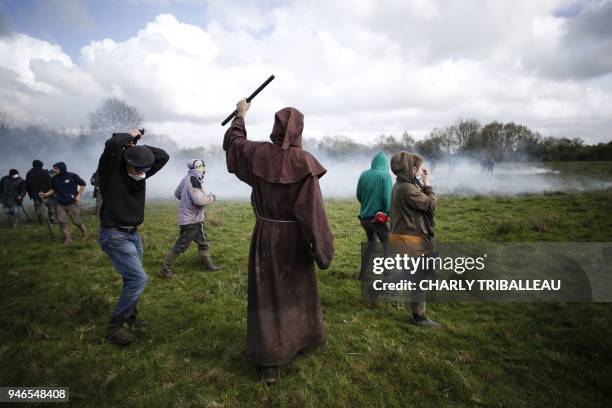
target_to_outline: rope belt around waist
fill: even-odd
[[[268,218],[261,216],[256,212],[255,213],[256,217],[259,219],[271,222],[282,223],[297,223],[297,220],[277,220]]]

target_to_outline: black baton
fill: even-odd
[[[257,88],[250,96],[246,98],[247,103],[250,103],[252,99],[270,83],[276,77],[272,74],[268,79]],[[221,125],[224,126],[237,114],[237,110],[234,110],[230,115],[225,118]]]

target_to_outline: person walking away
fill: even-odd
[[[288,363],[302,350],[321,345],[325,342],[325,333],[314,264],[321,269],[329,268],[333,255],[333,241],[318,180],[327,172],[312,155],[302,149],[303,114],[294,108],[285,108],[277,112],[269,142],[248,141],[244,117],[250,105],[244,98],[237,105],[237,114],[225,135],[223,144],[228,170],[252,188],[251,202],[256,220],[249,253],[246,357],[263,370],[262,380],[268,385],[277,381],[277,367]]]
[[[72,238],[68,222],[68,216],[74,225],[80,230],[85,240],[89,239],[86,228],[80,217],[80,205],[82,194],[85,189],[86,183],[81,177],[74,173],[67,171],[67,165],[63,162],[59,162],[54,164],[52,168],[54,175],[51,180],[51,189],[45,192],[39,192],[39,198],[45,199],[51,196],[55,196],[58,204],[57,209],[57,220],[64,237],[64,244],[71,244]]]
[[[214,264],[210,252],[210,243],[204,227],[205,213],[205,207],[215,201],[215,196],[211,194],[206,194],[203,188],[202,183],[205,173],[204,161],[197,159],[187,161],[188,174],[184,177],[175,190],[175,197],[181,201],[178,213],[179,237],[174,246],[166,256],[160,276],[164,278],[170,278],[174,275],[171,269],[173,263],[179,255],[187,250],[193,240],[198,246],[198,252],[200,259],[208,271],[215,271],[223,268]]]
[[[9,223],[13,228],[17,227],[21,215],[23,198],[25,194],[25,181],[20,176],[18,170],[14,169],[10,169],[9,174],[0,179],[0,198],[5,213],[9,218]]]
[[[376,247],[378,241],[382,244],[385,258],[389,256],[389,229],[387,223],[391,208],[391,195],[393,183],[392,178],[389,172],[389,166],[383,151],[376,154],[372,160],[370,169],[365,171],[360,175],[357,186],[356,196],[361,206],[358,218],[365,231],[368,243],[366,248],[362,255],[359,279],[362,279],[367,270],[370,259]]]
[[[51,176],[47,169],[43,169],[43,162],[37,159],[32,162],[32,169],[30,169],[26,175],[26,190],[29,197],[34,203],[35,213],[38,221],[41,225],[45,219],[44,208],[46,206],[49,219],[50,222],[54,223],[56,218],[57,202],[53,196],[50,197],[43,201],[43,200],[39,195],[40,192],[45,192],[51,189]]]
[[[102,196],[102,203],[100,211],[100,226],[98,242],[101,248],[108,256],[114,268],[122,277],[123,285],[118,302],[112,313],[107,329],[107,338],[109,342],[119,345],[126,345],[137,339],[128,329],[144,327],[148,321],[137,319],[137,303],[149,279],[142,265],[143,247],[137,228],[144,222],[146,180],[158,172],[169,160],[168,154],[162,149],[150,146],[136,145],[142,136],[139,130],[133,130],[129,133],[115,133],[106,141],[104,150],[100,158],[97,171],[99,186]]]
[[[436,241],[434,233],[434,213],[437,206],[437,199],[430,184],[429,172],[424,166],[424,160],[416,154],[403,151],[391,157],[391,170],[397,177],[392,191],[390,243],[393,249],[399,248],[398,252],[403,251],[411,256],[417,256],[430,254],[436,249]],[[429,319],[426,315],[425,293],[419,290],[412,293],[413,298],[411,304],[412,319],[411,323],[421,326],[434,327],[440,327],[440,324]],[[420,277],[424,271],[418,271]]]

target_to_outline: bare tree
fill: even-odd
[[[141,126],[144,120],[143,116],[135,107],[131,106],[117,98],[106,98],[95,111],[89,114],[90,128],[94,133],[99,133],[107,135],[114,132],[125,132]]]
[[[456,121],[454,126],[454,130],[458,140],[459,145],[461,150],[468,150],[477,143],[478,135],[481,129],[481,126],[478,120],[474,119],[465,119],[461,118]]]

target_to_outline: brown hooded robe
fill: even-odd
[[[285,108],[275,114],[275,122],[271,137],[273,143],[248,141],[244,118],[236,117],[225,134],[223,145],[226,155],[228,171],[252,187],[251,201],[256,217],[249,255],[248,280],[248,303],[246,353],[249,359],[262,366],[274,366],[289,363],[300,350],[325,343],[325,333],[313,259],[321,269],[328,269],[333,256],[332,236],[325,211],[318,180],[326,171],[313,156],[301,149],[301,139],[303,127],[303,115],[295,108]]]

